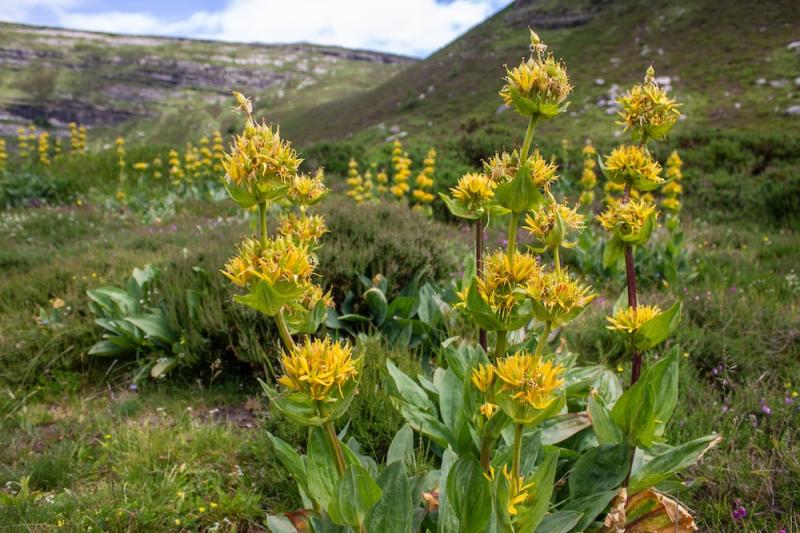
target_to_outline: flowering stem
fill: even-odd
[[[341,445],[334,428],[332,421],[328,421],[323,426],[325,430],[333,451],[337,470],[340,478],[341,478],[345,471],[345,460]]]
[[[493,445],[493,440],[487,436],[483,436],[480,453],[480,463],[482,468],[485,472],[489,472],[491,464],[491,452]]]
[[[532,141],[535,129],[539,119],[539,114],[531,115],[524,140],[521,150],[520,155],[520,161],[521,163],[527,160],[528,155]]]
[[[514,427],[514,437],[512,453],[512,475],[515,479],[519,479],[521,472],[520,473],[521,451],[522,445],[523,425],[517,422]]]
[[[497,359],[501,357],[505,354],[507,346],[507,331],[497,331],[497,339],[496,341],[494,358]]]
[[[258,204],[259,208],[260,233],[260,237],[262,246],[266,246],[267,242],[267,208],[266,201],[265,201]]]
[[[626,269],[628,304],[630,308],[636,309],[638,305],[636,283],[635,268],[633,252],[633,247],[627,244],[624,249],[624,253]],[[638,350],[634,346],[633,351],[633,357],[631,375],[631,385],[635,384],[638,380],[641,374],[642,358]],[[625,203],[629,201],[631,185],[629,181],[626,185],[622,201]]]
[[[556,273],[559,275],[561,274],[561,266],[560,257],[559,246],[556,246],[553,250],[553,256],[555,268]]]
[[[283,315],[283,311],[281,309],[275,317],[276,323],[278,327],[279,333],[283,342],[287,350],[292,351],[296,349],[296,345],[289,331],[288,326]]]
[[[546,321],[544,327],[544,328],[539,337],[535,351],[534,355],[538,356],[542,355],[544,349],[547,345],[547,341],[549,336],[552,329],[552,321]]]
[[[479,217],[475,222],[475,251],[476,273],[479,278],[482,276],[483,268],[483,239],[484,235],[483,224],[483,217]],[[488,346],[487,337],[487,332],[483,328],[479,328],[479,345],[486,351]]]
[[[511,218],[509,223],[508,234],[507,255],[511,266],[513,269],[515,250],[516,252],[516,240],[517,228],[520,216],[520,213],[512,213]]]

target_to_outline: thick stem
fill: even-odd
[[[292,351],[296,349],[296,345],[290,333],[282,311],[279,311],[275,318],[276,323],[278,327],[279,333],[284,344],[287,350]]]
[[[624,249],[624,253],[626,269],[626,275],[628,302],[629,307],[636,309],[638,305],[633,247],[627,244]],[[637,348],[632,347],[633,355],[631,375],[631,385],[635,384],[640,377],[642,364],[642,357]],[[631,184],[627,183],[625,189],[622,202],[624,203],[629,201]]]
[[[495,352],[494,356],[495,360],[505,355],[506,350],[507,346],[507,331],[497,331],[497,338],[495,346]]]
[[[523,144],[521,149],[520,156],[520,161],[522,162],[526,160],[528,156],[534,133],[540,115],[536,114],[531,116],[529,122]]]
[[[332,421],[328,421],[323,425],[332,448],[333,449],[336,466],[340,479],[345,471],[345,461],[343,452]]]
[[[512,475],[515,479],[519,479],[521,474],[520,470],[522,441],[523,430],[524,426],[517,422],[514,427],[514,437],[512,453]]]
[[[511,266],[513,267],[516,248],[516,243],[517,227],[519,222],[520,214],[518,213],[512,213],[511,218],[509,223],[508,234],[507,255]]]
[[[483,269],[483,242],[484,238],[483,221],[483,216],[475,221],[475,251],[476,275],[480,278],[482,277]],[[479,344],[486,352],[488,344],[486,330],[479,328]]]
[[[560,251],[559,253],[560,246],[556,246],[553,250],[553,254],[555,269],[556,273],[560,276],[561,272]]]
[[[482,468],[485,472],[489,472],[491,464],[491,458],[492,442],[490,438],[484,437],[482,440],[480,454],[480,463]]]
[[[267,240],[267,207],[266,202],[262,202],[258,204],[259,208],[259,216],[260,238],[262,246],[266,246]]]
[[[534,355],[541,356],[544,350],[547,345],[547,341],[549,336],[552,329],[552,322],[546,321],[543,330],[540,335],[537,344]]]

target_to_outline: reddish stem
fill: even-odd
[[[636,309],[638,305],[636,284],[635,267],[633,252],[633,247],[629,245],[624,248],[628,302],[629,307]],[[631,385],[635,384],[638,380],[641,374],[642,358],[638,350],[634,346],[633,351],[633,357],[631,375]],[[630,193],[630,183],[626,184],[622,202],[625,203],[629,201]]]

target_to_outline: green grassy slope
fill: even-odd
[[[78,121],[98,131],[94,138],[104,129],[158,142],[180,142],[190,133],[195,136],[199,129],[225,128],[233,120],[230,115],[230,90],[235,89],[256,97],[257,105],[272,118],[290,110],[300,110],[370,89],[414,62],[410,58],[372,52],[300,44],[266,46],[154,37],[123,36],[0,23],[0,135],[13,135],[17,127],[32,122],[58,131],[71,121]]]
[[[800,132],[800,120],[786,111],[800,103],[800,45],[791,45],[799,39],[800,13],[788,0],[756,3],[739,0],[634,0],[561,2],[546,0],[518,1],[425,60],[414,65],[369,92],[324,105],[307,112],[289,114],[283,120],[286,133],[304,142],[345,136],[366,130],[370,136],[386,136],[394,124],[414,135],[441,138],[457,128],[465,129],[488,124],[519,124],[520,118],[501,108],[497,92],[502,85],[503,64],[515,64],[528,50],[528,25],[538,31],[557,56],[565,60],[575,89],[569,115],[543,125],[541,130],[571,136],[583,135],[604,136],[615,130],[613,112],[606,102],[615,83],[623,90],[641,79],[647,66],[653,63],[658,76],[668,76],[672,91],[683,104],[687,123],[680,129],[709,126],[738,129]]]

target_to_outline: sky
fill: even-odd
[[[375,50],[419,57],[425,57],[507,5],[511,0],[126,0],[0,0],[0,20],[4,21],[116,33],[176,36],[242,42],[280,43],[303,42]]]

